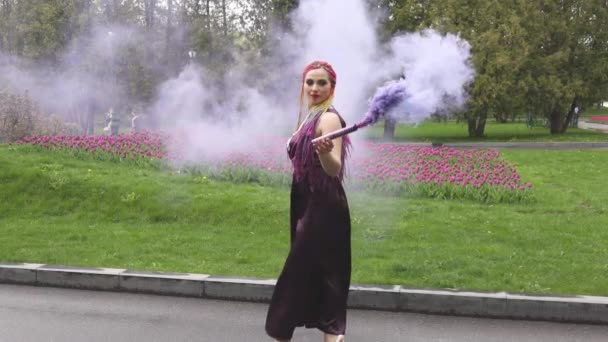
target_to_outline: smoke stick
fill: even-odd
[[[341,129],[324,135],[316,138],[312,140],[312,143],[316,143],[318,141],[328,138],[331,140],[338,138],[356,131],[361,128],[362,128],[370,124],[365,121],[364,121],[357,124],[347,127]]]

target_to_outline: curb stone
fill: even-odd
[[[399,286],[355,285],[350,288],[348,307],[354,309],[366,309],[390,311],[497,318],[519,319],[582,323],[608,324],[608,297],[590,296],[538,296],[511,294],[505,292],[489,293],[450,290],[412,289]],[[270,301],[276,280],[272,279],[238,278],[197,274],[135,271],[123,269],[101,268],[87,268],[21,263],[0,263],[0,283],[96,290],[180,296],[202,298],[266,303]]]

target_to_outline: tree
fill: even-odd
[[[367,3],[376,7],[384,7],[390,9],[386,17],[385,28],[384,34],[387,36],[402,32],[411,32],[420,30],[431,26],[434,19],[434,14],[432,1],[426,0],[404,0],[400,1],[390,0],[371,0]],[[386,118],[384,122],[383,139],[388,140],[393,139],[395,135],[396,125],[396,121],[390,118]]]
[[[465,115],[468,123],[468,132],[470,137],[480,137],[484,136],[486,120],[493,114],[499,118],[506,112],[521,111],[521,95],[519,78],[529,50],[529,45],[525,39],[526,33],[522,25],[522,17],[527,9],[527,1],[523,0],[500,1],[494,0],[467,0],[463,1],[449,0],[435,7],[434,22],[443,32],[457,32],[472,45],[472,62],[475,68],[475,79],[469,87],[469,93],[470,97]]]
[[[284,29],[290,28],[291,24],[289,20],[289,15],[293,10],[297,8],[299,4],[299,0],[271,0],[270,2],[272,10],[272,16],[278,23],[281,28]]]
[[[247,66],[261,65],[263,58],[270,55],[269,34],[275,22],[289,22],[289,12],[298,5],[298,0],[166,0],[0,0],[0,48],[2,52],[17,57],[23,69],[42,66],[50,73],[68,73],[83,84],[95,84],[99,88],[112,88],[111,94],[101,95],[87,94],[86,87],[80,87],[71,106],[63,114],[80,123],[86,132],[93,133],[94,114],[102,107],[114,106],[116,111],[123,112],[133,103],[145,103],[151,100],[157,86],[163,81],[174,76],[189,60],[189,51],[196,50],[196,62],[205,65],[205,79],[216,87],[223,87],[227,73],[237,61],[236,55],[244,55]],[[116,37],[111,49],[99,46],[94,38],[99,31],[130,32]]]
[[[5,51],[11,53],[12,43],[14,31],[13,27],[15,26],[11,25],[14,2],[13,0],[1,0],[0,5],[0,51]]]
[[[390,33],[394,33],[403,31],[410,32],[430,27],[433,23],[435,18],[435,13],[433,1],[425,0],[403,0],[399,1],[391,0],[382,0],[378,5],[389,8],[390,13],[385,24],[387,29]]]
[[[391,10],[391,16],[386,26],[393,33],[401,31],[416,31],[430,27],[445,33],[457,33],[471,44],[472,52],[472,61],[476,75],[474,82],[468,86],[469,100],[464,114],[468,124],[468,132],[470,137],[480,137],[484,135],[486,121],[492,113],[496,115],[517,109],[520,105],[517,95],[517,75],[525,57],[526,45],[522,37],[520,15],[524,10],[525,1],[521,0],[502,1],[494,0],[447,0],[440,2],[425,0],[407,0],[405,1],[385,1]],[[394,135],[394,124],[388,120],[385,123],[385,139]]]
[[[525,102],[529,109],[549,119],[551,134],[562,134],[566,131],[577,107],[585,107],[602,100],[608,93],[608,2],[596,0],[566,0],[560,1],[536,0],[530,3],[530,8],[526,13],[524,23],[531,48],[524,67],[525,71],[523,75],[526,93]]]
[[[56,64],[58,63],[61,52],[69,42],[64,33],[68,25],[74,7],[72,1],[63,1],[57,0],[53,1],[34,0],[30,1],[19,1],[15,3],[14,23],[17,23],[16,28],[16,45],[12,51],[19,56],[25,57],[37,64]]]
[[[147,29],[151,29],[154,25],[155,19],[155,14],[157,2],[157,0],[144,0],[145,21],[145,25]]]

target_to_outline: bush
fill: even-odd
[[[5,92],[0,92],[0,143],[13,142],[27,136],[38,135],[69,135],[78,134],[80,130],[78,125],[66,123],[58,116],[45,114],[33,103],[27,95],[16,95]]]

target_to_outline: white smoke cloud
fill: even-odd
[[[468,45],[454,36],[445,37],[431,31],[408,34],[393,38],[387,45],[379,41],[375,18],[363,0],[302,0],[292,15],[294,32],[274,32],[279,47],[264,65],[254,66],[243,63],[226,72],[222,88],[212,83],[204,67],[189,64],[174,78],[166,81],[157,89],[154,100],[144,112],[156,120],[161,129],[179,130],[181,139],[188,142],[186,151],[181,151],[191,161],[220,157],[232,152],[245,151],[256,147],[257,142],[268,136],[286,137],[294,130],[297,118],[301,81],[301,70],[313,60],[325,60],[333,65],[338,75],[335,106],[350,124],[359,121],[367,111],[367,101],[376,88],[388,80],[395,80],[405,73],[409,97],[398,110],[397,118],[418,122],[436,110],[446,91],[457,95],[459,105],[466,98],[461,88],[473,74],[466,60],[468,56]],[[59,73],[23,71],[13,59],[0,56],[0,81],[19,91],[29,90],[30,96],[54,113],[79,112],[89,107],[105,111],[114,103],[135,104],[115,80],[107,77],[121,60],[118,51],[128,45],[144,40],[138,30],[124,27],[96,27],[91,36],[75,44],[64,57],[61,69]],[[163,65],[145,65],[150,70],[162,70]],[[261,85],[250,80],[272,80]]]
[[[298,8],[291,14],[293,32],[273,32],[280,42],[265,70],[238,67],[228,75],[226,81],[230,86],[230,95],[220,101],[215,101],[221,94],[216,94],[213,85],[206,85],[204,77],[197,79],[187,69],[177,79],[168,81],[161,89],[159,97],[154,106],[154,113],[160,113],[164,117],[170,116],[171,127],[180,126],[180,135],[187,138],[188,151],[183,151],[183,142],[178,143],[189,161],[220,157],[228,153],[255,149],[257,142],[270,135],[287,137],[295,127],[298,116],[301,79],[301,73],[305,66],[314,60],[324,60],[332,64],[338,75],[335,105],[348,122],[358,120],[365,113],[368,99],[377,85],[400,74],[399,68],[394,66],[378,69],[381,59],[375,23],[365,3],[360,0],[302,0]],[[251,73],[279,73],[264,90],[245,86]],[[189,84],[184,89],[182,82]],[[235,108],[242,108],[236,114]],[[225,125],[226,120],[232,125]],[[223,122],[219,123],[218,116]]]
[[[393,56],[385,58],[389,64],[399,66],[402,70],[406,80],[402,81],[408,95],[400,105],[387,114],[399,121],[419,123],[428,118],[434,113],[445,113],[462,108],[467,100],[466,85],[473,80],[474,72],[470,63],[470,44],[453,34],[441,35],[432,29],[421,32],[411,33],[393,38],[390,45]]]
[[[71,121],[82,119],[86,112],[91,111],[98,113],[106,111],[118,104],[127,104],[133,102],[125,92],[115,76],[120,63],[119,51],[130,45],[137,45],[141,37],[136,29],[118,26],[98,26],[93,28],[92,32],[73,41],[65,54],[60,57],[59,64],[52,67],[37,65],[24,67],[25,62],[13,56],[0,57],[0,90],[5,89],[21,94],[27,93],[43,110],[49,113],[60,115]]]
[[[173,141],[177,144],[169,147],[183,156],[183,161],[187,162],[222,159],[229,153],[247,152],[253,150],[269,136],[279,137],[283,136],[282,127],[286,121],[281,119],[279,106],[271,97],[262,95],[257,89],[240,85],[237,80],[230,82],[230,93],[226,101],[219,101],[219,92],[204,83],[205,70],[198,65],[189,65],[177,78],[166,82],[160,87],[159,96],[150,110],[153,115],[160,118],[162,129],[178,133],[179,139]]]
[[[290,55],[294,62],[290,70],[297,74],[312,60],[325,60],[332,64],[338,75],[335,105],[348,121],[360,121],[367,109],[367,101],[377,87],[390,80],[397,80],[405,75],[408,97],[398,108],[388,114],[400,121],[419,123],[437,111],[447,112],[462,106],[466,101],[465,85],[471,81],[474,75],[473,69],[469,62],[470,52],[469,44],[454,34],[442,35],[432,30],[402,34],[394,37],[387,44],[379,41],[374,13],[370,12],[363,0],[309,0],[302,1],[300,6],[293,14],[295,33],[285,39],[282,53]],[[445,101],[449,99],[449,107]]]
[[[387,78],[387,74],[377,69],[377,64],[379,47],[376,26],[366,4],[360,0],[334,0],[330,1],[316,0],[303,1],[294,14],[294,26],[296,30],[296,39],[292,39],[292,46],[287,48],[299,51],[298,58],[294,66],[299,73],[309,63],[314,60],[324,60],[332,64],[338,76],[335,105],[341,113],[348,121],[357,119],[365,113],[366,101],[370,91],[379,81]]]

